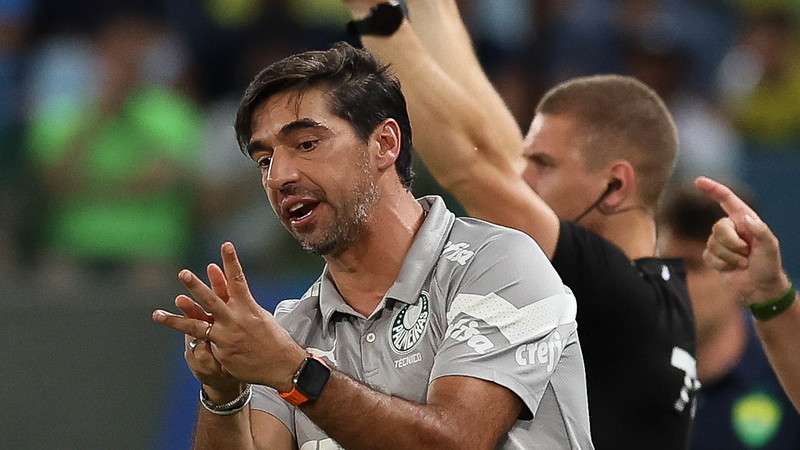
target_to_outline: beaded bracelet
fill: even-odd
[[[242,392],[236,398],[229,402],[218,405],[210,402],[202,388],[200,390],[200,402],[205,409],[214,414],[224,416],[236,414],[244,408],[250,401],[252,397],[252,387],[248,384]]]

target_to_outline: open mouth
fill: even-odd
[[[287,212],[288,220],[294,225],[298,225],[307,222],[311,217],[315,209],[319,202],[313,201],[302,201],[304,202],[299,202],[291,207]]]

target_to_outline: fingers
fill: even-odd
[[[703,259],[706,264],[716,270],[721,272],[725,272],[734,270],[739,269],[738,264],[732,264],[722,259],[706,249],[703,253]]]
[[[722,247],[746,257],[750,252],[750,247],[738,232],[736,226],[731,218],[725,217],[714,224],[711,235],[708,242],[711,248]]]
[[[726,186],[718,182],[706,177],[698,177],[695,181],[695,186],[709,198],[717,202],[728,215],[733,216],[743,216],[749,214],[756,216],[755,212],[743,201],[738,197]]]
[[[227,317],[227,307],[224,301],[219,297],[204,283],[195,275],[191,271],[184,269],[178,275],[179,279],[191,293],[194,300],[198,302],[205,310],[213,315],[218,319],[222,317]]]
[[[176,297],[175,304],[184,314],[186,317],[211,323],[213,323],[214,319],[212,315],[207,313],[203,308],[189,297],[185,295],[180,295]]]
[[[227,242],[222,245],[222,250],[221,250],[223,262],[224,272],[230,294],[242,298],[246,298],[250,297],[250,292],[246,281],[245,276],[234,247],[232,243]]]
[[[196,374],[202,376],[213,376],[225,372],[219,361],[215,358],[212,352],[210,342],[201,340],[198,341],[197,346],[193,351],[189,346],[189,342],[196,339],[190,335],[185,335],[185,349],[184,356],[191,370]]]
[[[707,248],[707,249],[710,254],[723,261],[727,264],[731,266],[731,268],[746,269],[749,263],[746,257],[732,251],[725,247],[718,245]]]
[[[206,330],[210,324],[204,321],[189,318],[170,313],[162,310],[157,310],[153,313],[152,318],[155,322],[163,325],[180,332],[200,339],[204,339]]]
[[[208,278],[212,289],[218,297],[227,303],[229,299],[229,294],[224,272],[222,270],[216,263],[212,263],[208,265],[207,270]]]

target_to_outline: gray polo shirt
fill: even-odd
[[[455,218],[439,197],[425,197],[418,200],[428,213],[405,259],[398,278],[372,314],[367,318],[347,306],[326,270],[301,299],[280,302],[274,316],[298,343],[331,361],[338,370],[376,390],[419,403],[425,403],[429,384],[439,377],[454,375],[475,377],[502,385],[516,394],[530,413],[519,418],[498,449],[592,449],[583,359],[577,333],[575,297],[563,283],[537,244],[524,233],[470,218]],[[293,434],[300,450],[324,450],[341,448],[298,409],[283,401],[273,389],[257,386],[250,407],[276,416]]]

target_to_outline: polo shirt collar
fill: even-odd
[[[437,196],[425,196],[417,200],[424,209],[426,216],[403,262],[402,266],[397,278],[383,299],[382,304],[387,298],[410,304],[417,303],[419,293],[429,274],[437,262],[456,217],[447,208],[443,200]],[[361,317],[363,316],[347,305],[340,295],[330,275],[326,264],[320,280],[319,302],[323,325],[323,333],[327,334],[328,325],[334,313],[338,312]]]

